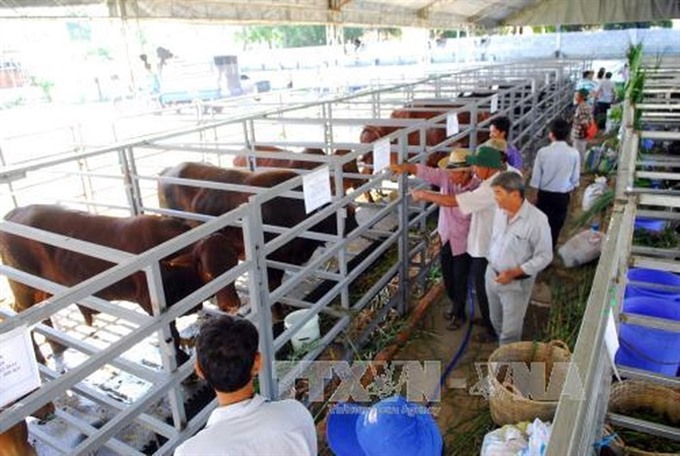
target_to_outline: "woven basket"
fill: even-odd
[[[609,405],[609,412],[625,415],[637,409],[644,408],[649,409],[657,413],[667,414],[670,418],[672,425],[676,426],[680,424],[680,390],[640,381],[627,380],[613,384],[611,391]],[[636,448],[628,445],[620,438],[615,438],[612,443],[612,447],[616,448],[624,454],[634,456],[670,456],[677,455],[677,453],[666,453],[652,452]],[[613,434],[610,426],[605,426],[605,434]]]
[[[533,421],[536,417],[544,421],[549,421],[553,419],[559,397],[566,374],[566,366],[557,370],[551,378],[553,363],[569,363],[571,356],[570,350],[563,341],[553,341],[549,343],[525,342],[519,342],[501,346],[492,353],[489,359],[489,400],[492,419],[498,425],[514,424],[523,421]],[[527,366],[531,363],[545,363],[545,377],[542,384],[533,384],[531,388],[532,396],[527,398],[526,391],[520,391],[521,381],[519,372],[515,369],[507,369],[507,363],[525,363]],[[513,379],[506,378],[511,370]],[[546,391],[547,395],[541,396]]]

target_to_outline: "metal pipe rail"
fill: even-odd
[[[680,272],[680,261],[676,252],[666,252],[662,250],[631,246],[635,215],[653,216],[660,219],[677,220],[677,213],[670,211],[669,207],[680,207],[680,194],[671,190],[648,190],[635,187],[635,178],[652,177],[644,168],[650,164],[649,158],[642,155],[638,160],[638,148],[641,137],[662,140],[680,140],[680,132],[649,131],[635,132],[632,127],[635,109],[655,109],[647,102],[632,108],[626,100],[624,107],[623,138],[617,178],[616,197],[607,235],[579,333],[570,368],[553,423],[553,430],[546,454],[556,456],[593,454],[595,441],[600,439],[605,418],[617,425],[680,441],[680,429],[655,424],[607,412],[612,373],[612,362],[603,343],[607,321],[611,313],[615,322],[623,321],[640,326],[663,329],[674,333],[680,338],[680,324],[674,321],[631,314],[623,311],[623,295],[627,282],[628,266],[641,266],[660,270]],[[680,388],[680,378],[617,365],[618,374],[625,378],[637,379]],[[664,178],[676,180],[680,174],[676,171],[663,173]],[[657,166],[671,166],[678,164],[673,160],[666,162],[659,162]],[[669,86],[678,89],[678,81],[670,81]],[[644,206],[658,206],[652,212]],[[652,78],[664,72],[652,72]]]
[[[22,407],[0,411],[0,432],[69,389],[101,403],[108,402],[96,393],[89,393],[79,382],[105,365],[116,365],[123,371],[154,379],[154,388],[130,404],[120,407],[108,405],[117,415],[96,431],[70,418],[66,420],[85,431],[87,438],[68,451],[78,454],[88,452],[107,442],[120,449],[121,445],[111,440],[123,427],[135,421],[169,439],[156,453],[165,455],[205,423],[215,401],[188,420],[179,383],[191,373],[191,363],[175,367],[169,345],[162,350],[163,370],[147,374],[142,366],[132,367],[120,356],[136,344],[157,332],[163,346],[169,324],[225,285],[246,274],[248,278],[247,297],[252,311],[246,316],[259,326],[264,363],[260,378],[261,393],[272,398],[282,395],[304,371],[304,363],[283,374],[274,370],[276,354],[306,322],[301,322],[275,338],[272,329],[271,305],[278,300],[311,309],[308,319],[321,312],[333,320],[318,345],[303,356],[304,361],[314,360],[350,323],[349,315],[326,313],[328,305],[340,297],[340,308],[358,312],[367,305],[398,275],[400,288],[380,314],[395,306],[404,313],[409,286],[408,269],[420,246],[409,246],[408,228],[424,226],[424,217],[408,220],[416,206],[408,207],[407,186],[402,184],[396,200],[360,209],[370,211],[369,219],[347,236],[308,233],[310,227],[324,218],[335,215],[339,234],[343,231],[346,206],[366,190],[380,187],[390,174],[383,173],[368,177],[366,182],[344,197],[341,190],[342,166],[374,148],[343,139],[356,127],[373,122],[381,113],[419,94],[444,94],[478,86],[479,81],[499,81],[510,68],[475,69],[448,80],[443,75],[431,80],[319,102],[273,109],[258,113],[151,136],[68,157],[62,156],[0,169],[5,182],[16,183],[44,167],[70,166],[81,160],[95,160],[98,165],[86,171],[94,181],[88,204],[104,208],[95,179],[121,179],[124,185],[120,203],[108,203],[112,207],[128,207],[131,213],[154,212],[199,220],[205,223],[175,239],[138,256],[117,255],[118,265],[70,289],[3,267],[2,273],[55,293],[52,298],[0,323],[2,333],[24,324],[93,356],[60,376],[43,373],[46,383],[22,401]],[[218,218],[161,209],[149,203],[150,185],[169,178],[150,177],[167,157],[201,157],[203,162],[241,154],[277,158],[287,157],[328,163],[335,193],[330,204],[288,231],[263,224],[260,206],[278,197],[300,198],[301,176],[269,189],[180,180],[172,182],[218,189],[254,192],[248,204]],[[157,263],[160,259],[228,225],[243,228],[246,261],[170,307],[165,308]],[[75,302],[133,323],[131,333],[100,351],[83,341],[75,341],[58,331],[43,327],[38,323]],[[547,100],[564,101],[570,89],[567,75],[574,64],[561,71],[551,63],[548,87],[539,76],[542,65],[528,66],[531,78],[522,78],[518,68],[510,88],[499,91],[499,115],[533,103],[532,88],[548,91]],[[158,305],[152,317],[121,309],[106,301],[94,298],[93,294],[138,270],[144,270]],[[397,141],[391,148],[401,162],[408,160],[408,151],[432,152],[487,126],[477,122],[474,114],[470,126],[461,125],[461,133],[434,147],[425,147],[423,132],[445,118],[446,111],[436,118],[400,124],[402,128],[385,139]],[[296,236],[328,241],[324,252],[303,266],[288,266],[283,262],[271,260],[268,255]],[[396,245],[397,256],[369,289],[350,303],[347,288],[379,258]],[[353,150],[345,156],[319,156],[254,151],[254,145],[275,143],[284,147],[319,145],[329,152],[340,147]],[[348,271],[349,244],[378,231],[387,235],[372,253]],[[294,291],[310,276],[334,282],[332,287],[318,300],[308,303],[296,297]],[[147,414],[149,405],[168,395],[173,426],[161,426],[161,420]],[[270,291],[266,271],[268,267],[285,268],[290,274],[282,285]],[[298,120],[304,120],[304,130],[292,131],[284,142],[266,134],[273,124],[292,129]],[[4,222],[0,228],[59,243],[56,237]],[[488,109],[490,97],[473,100],[456,112]],[[117,253],[82,243],[72,244],[86,253],[98,252],[104,256]],[[377,226],[397,209],[396,229]],[[420,146],[407,146],[407,134],[421,132]],[[524,121],[517,134],[527,136],[538,127]],[[549,118],[558,111],[545,100],[541,114]],[[343,108],[350,112],[355,101],[363,116],[341,116]],[[329,271],[320,268],[327,259],[337,259],[339,266]],[[247,153],[230,146],[244,143]],[[265,232],[274,233],[275,237],[265,243]],[[116,176],[109,165],[123,170]],[[311,114],[315,121],[302,118]],[[317,128],[316,138],[309,132]]]

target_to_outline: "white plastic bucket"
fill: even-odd
[[[320,338],[319,320],[318,315],[314,315],[303,327],[299,329],[297,333],[292,336],[291,341],[294,350],[299,350],[306,344],[308,344]],[[287,315],[284,320],[284,326],[286,330],[293,326],[306,317],[309,311],[308,309],[302,309],[293,312]]]

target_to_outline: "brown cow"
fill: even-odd
[[[404,109],[393,110],[390,117],[394,119],[428,119],[439,116],[445,113],[445,109],[454,109],[464,105],[458,104],[438,104],[428,100],[417,100],[407,105]],[[375,126],[367,125],[362,131],[360,137],[360,143],[371,143],[402,128],[395,126]],[[445,125],[447,121],[443,120],[438,123],[443,125],[439,128],[428,128],[425,133],[425,144],[431,147],[441,143],[447,138]],[[430,154],[427,158],[425,165],[431,167],[436,167],[439,161],[448,155],[446,152],[439,151]],[[420,132],[416,131],[409,134],[407,138],[409,146],[420,145]],[[470,124],[470,112],[462,112],[458,114],[459,124]],[[370,151],[363,156],[364,165],[373,165],[373,153]],[[465,148],[469,147],[469,139],[466,137],[451,146]],[[490,118],[490,112],[478,112],[477,121],[481,122]],[[488,132],[478,132],[478,138],[480,142],[488,140]],[[391,153],[390,160],[392,164],[396,164],[399,156],[395,153]],[[438,110],[427,111],[423,110],[413,110],[408,108],[442,108]],[[371,174],[373,169],[363,168],[361,174]],[[366,196],[369,202],[373,202],[372,196],[369,191]],[[416,154],[409,154],[410,158]]]
[[[32,205],[15,209],[5,216],[6,220],[109,247],[135,254],[140,254],[191,229],[189,225],[173,218],[148,215],[122,218],[96,215],[52,205]],[[112,263],[8,233],[0,231],[0,255],[4,264],[66,286],[73,286],[112,267]],[[160,266],[167,305],[173,304],[238,263],[238,257],[223,234],[214,234],[161,261]],[[148,314],[152,315],[152,306],[145,273],[139,271],[95,294],[99,297],[108,300],[124,300],[138,303]],[[18,313],[49,297],[47,293],[13,280],[8,281],[15,297],[14,308]],[[232,312],[239,308],[240,302],[233,283],[216,293],[218,305],[222,311]],[[171,327],[178,353],[178,361],[183,362],[188,358],[179,348],[179,337],[173,323]],[[92,315],[97,312],[83,306],[79,306],[87,324],[92,325]],[[37,351],[38,358],[44,362],[42,355]],[[51,326],[51,321],[44,322]]]
[[[229,212],[248,200],[250,193],[202,188],[159,182],[158,192],[161,206],[184,211],[212,215],[219,215]],[[255,172],[233,169],[225,169],[202,163],[183,163],[161,172],[162,176],[262,187],[273,187],[297,176],[293,171],[275,170]],[[303,200],[278,197],[263,204],[262,209],[262,224],[293,228],[307,218]],[[302,265],[310,259],[314,251],[322,242],[304,238],[296,238],[269,254],[269,259],[295,265]],[[228,227],[223,231],[243,258],[245,250],[241,228]],[[329,234],[337,234],[336,218],[334,214],[315,225],[309,230]],[[281,284],[284,271],[274,268],[268,268],[269,289],[273,290]],[[353,230],[357,225],[353,207],[349,206],[345,229],[345,234]],[[265,232],[265,242],[272,239],[277,235]]]
[[[322,165],[322,162],[318,162],[299,159],[282,159],[274,158],[256,157],[255,160],[257,167],[263,167],[293,169],[301,169],[310,170]],[[343,165],[343,173],[349,173],[358,174],[359,172],[356,160],[352,160]],[[292,153],[292,152],[273,146],[256,145],[254,150],[269,152],[285,152]],[[248,167],[248,158],[245,156],[236,156],[233,162],[234,167]],[[343,178],[343,188],[345,192],[357,185],[357,180],[349,177]],[[301,152],[305,154],[324,156],[325,154],[322,149],[316,148],[306,148]],[[335,155],[342,156],[350,152],[349,150],[336,150]]]
[[[24,419],[14,425],[4,432],[0,433],[0,454],[3,456],[34,456],[37,454],[34,447],[28,441],[28,425]],[[44,421],[54,414],[55,408],[53,403],[49,402],[31,415]]]

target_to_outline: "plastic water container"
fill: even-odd
[[[630,298],[642,296],[667,299],[680,298],[680,275],[669,272],[643,268],[630,268],[627,276],[629,281],[647,282],[648,283],[678,287],[676,291],[651,288],[642,284],[638,285],[628,284],[625,291],[625,297]]]
[[[667,221],[641,217],[636,217],[634,225],[634,229],[644,229],[653,232],[660,232],[664,230],[666,226],[666,222]]]
[[[320,338],[319,320],[318,315],[314,315],[303,327],[299,329],[297,333],[292,336],[291,341],[294,350],[300,350],[303,346],[312,342]],[[306,317],[309,311],[308,309],[302,309],[293,312],[287,315],[284,320],[284,325],[286,330],[290,328]]]
[[[676,332],[666,331],[623,323],[619,326],[619,337],[620,347],[616,355],[616,363],[622,365],[667,375],[672,377],[677,375],[680,364],[680,338]],[[623,310],[628,313],[675,320],[680,322],[680,299],[664,299],[645,297],[635,297],[624,300]]]

